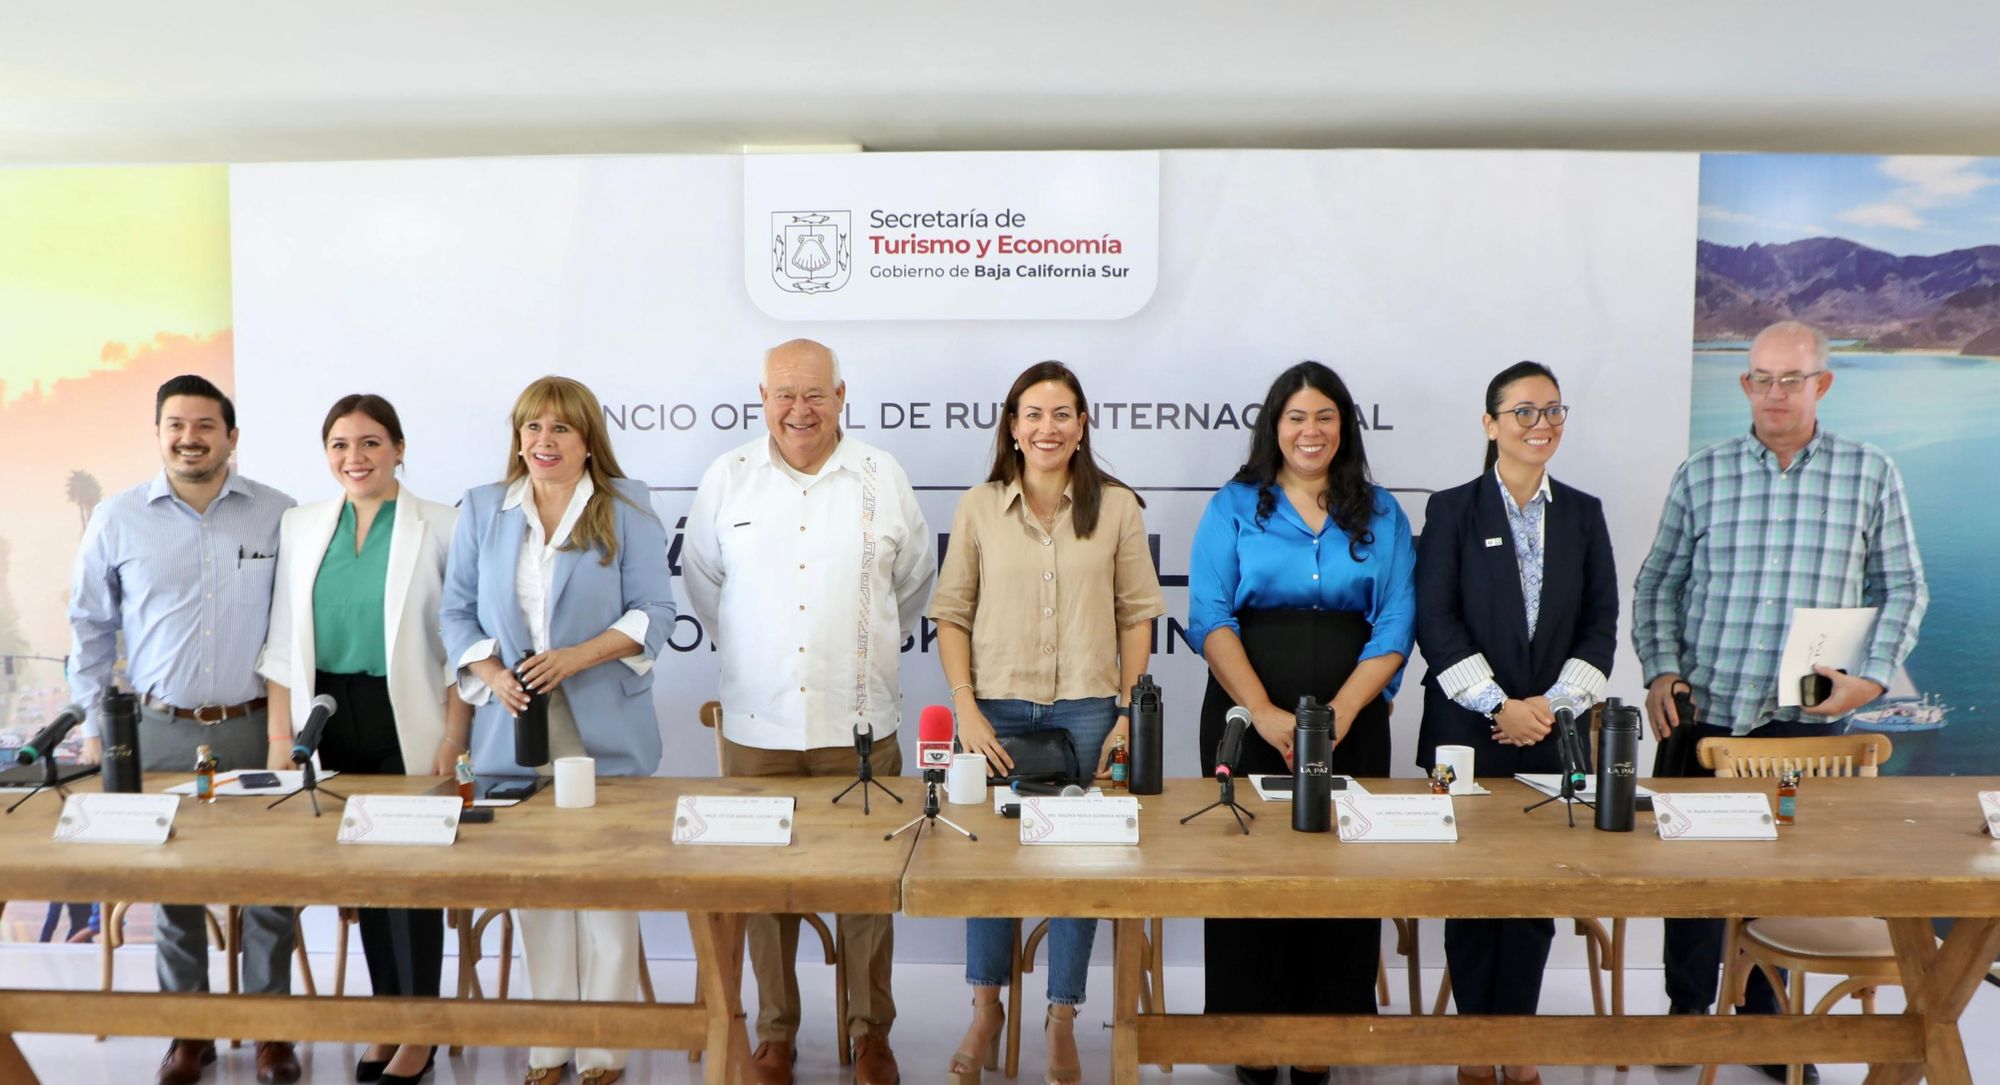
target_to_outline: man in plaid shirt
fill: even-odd
[[[1750,346],[1748,371],[1738,378],[1754,415],[1751,433],[1700,450],[1683,463],[1671,485],[1656,537],[1634,586],[1634,642],[1649,685],[1647,708],[1655,735],[1663,740],[1678,726],[1696,727],[1696,736],[1802,737],[1845,733],[1850,713],[1880,696],[1915,645],[1928,594],[1900,474],[1890,458],[1874,446],[1846,440],[1817,426],[1816,407],[1834,383],[1826,336],[1806,324],[1787,320],[1764,329]],[[1813,708],[1778,708],[1777,678],[1783,641],[1794,607],[1879,607],[1863,663],[1853,675],[1816,667],[1832,684],[1831,694]],[[1666,983],[1673,1013],[1706,1013],[1716,994],[1723,921],[1667,919],[1665,949]],[[1744,1012],[1777,1013],[1777,1001],[1761,972],[1752,972]],[[1682,680],[1691,686],[1698,719],[1679,719],[1670,691]],[[1784,1067],[1761,1067],[1769,1075],[1784,1081]]]

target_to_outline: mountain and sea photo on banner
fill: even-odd
[[[1691,450],[1733,437],[1749,425],[1749,411],[1735,377],[1745,370],[1750,337],[1776,320],[1799,319],[1821,328],[1833,342],[1834,384],[1819,408],[1821,426],[1875,445],[1894,458],[1904,478],[1932,597],[1917,647],[1885,697],[1856,714],[1854,727],[1891,734],[1896,748],[1887,770],[1906,774],[1955,775],[2000,773],[2000,672],[1989,656],[2000,595],[1990,540],[2000,531],[2000,292],[2000,159],[1934,156],[1711,155],[1703,156],[1695,302]]]

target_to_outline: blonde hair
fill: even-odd
[[[609,565],[615,559],[618,547],[612,501],[627,500],[612,484],[613,480],[626,478],[615,457],[604,426],[601,405],[589,388],[575,379],[548,375],[530,384],[518,397],[512,411],[512,433],[505,482],[510,485],[527,474],[521,439],[521,429],[546,411],[581,435],[587,454],[585,469],[595,489],[567,540],[558,549],[601,549],[601,565]]]

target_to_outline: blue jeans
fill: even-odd
[[[978,707],[999,736],[1024,735],[1049,728],[1068,731],[1085,772],[1094,771],[1104,742],[1116,722],[1116,697],[1059,701],[1051,706],[1023,700],[979,699]],[[1047,998],[1050,1004],[1077,1005],[1084,1001],[1087,972],[1097,924],[1096,919],[1050,918],[1048,935]],[[1019,935],[1015,918],[976,918],[967,920],[967,982],[974,986],[1002,987],[1010,980],[1014,946]]]

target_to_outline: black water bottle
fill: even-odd
[[[1333,724],[1331,707],[1307,695],[1300,699],[1295,716],[1292,828],[1302,832],[1326,832],[1331,830],[1331,763]]]
[[[105,793],[140,793],[143,788],[139,744],[139,702],[135,695],[123,692],[110,692],[103,699],[103,714],[101,785]]]
[[[548,718],[550,694],[545,690],[526,690],[528,696],[528,705],[514,719],[515,761],[523,768],[532,768],[548,764],[550,760]],[[515,676],[519,679],[519,668]]]
[[[1604,703],[1601,710],[1602,723],[1598,743],[1598,773],[1596,787],[1595,828],[1615,832],[1631,832],[1634,827],[1637,752],[1640,732],[1640,712],[1637,707],[1625,705],[1613,697]]]
[[[1142,674],[1130,692],[1130,743],[1129,792],[1136,795],[1157,795],[1163,791],[1163,708],[1161,692],[1150,674]]]

